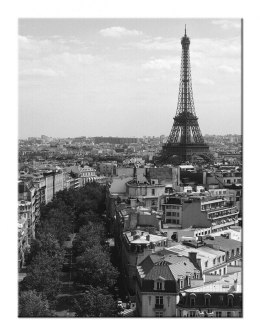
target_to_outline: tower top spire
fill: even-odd
[[[186,33],[186,23],[185,26],[185,38],[187,36]]]

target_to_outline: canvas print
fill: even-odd
[[[241,318],[243,314],[242,293],[242,213],[242,83],[243,21],[239,19],[218,18],[200,19],[99,19],[35,19],[19,19],[19,142],[18,183],[18,317],[186,317]]]

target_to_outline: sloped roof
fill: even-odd
[[[181,257],[173,254],[173,253],[167,254],[163,256],[159,253],[158,253],[147,256],[139,265],[142,270],[144,274],[144,278],[148,280],[156,280],[160,276],[167,280],[171,280],[178,279],[178,276],[185,276],[189,273],[193,273],[198,270],[190,260],[189,258],[182,256]]]
[[[156,280],[160,277],[164,278],[166,280],[174,280],[174,278],[171,271],[170,272],[169,264],[165,262],[162,263],[156,264],[154,264],[154,265],[147,275],[146,274],[145,279],[150,280]]]

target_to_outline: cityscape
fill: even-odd
[[[71,135],[63,136],[63,121],[47,120],[39,129],[44,132],[36,136],[27,135],[38,133],[30,125],[24,126],[25,111],[21,111],[18,150],[18,245],[19,317],[184,317],[243,318],[242,294],[243,254],[243,181],[242,156],[243,138],[239,127],[241,120],[240,96],[229,106],[225,99],[219,98],[216,114],[209,117],[208,109],[213,100],[207,95],[204,103],[197,104],[206,111],[201,113],[196,102],[210,86],[214,93],[222,95],[209,78],[194,79],[193,63],[196,75],[202,74],[204,63],[199,64],[196,58],[204,60],[203,49],[198,51],[196,44],[197,38],[192,38],[194,22],[203,30],[206,23],[216,35],[220,29],[235,31],[232,41],[232,52],[241,50],[234,46],[234,36],[241,36],[241,20],[172,20],[179,38],[150,38],[147,32],[115,25],[110,28],[100,26],[100,38],[110,38],[112,49],[124,39],[131,38],[123,48],[139,47],[141,42],[131,40],[141,37],[146,49],[155,48],[156,52],[174,53],[175,60],[167,59],[166,76],[179,73],[173,83],[165,78],[165,94],[175,97],[177,103],[170,106],[171,116],[163,115],[163,110],[157,113],[167,125],[167,129],[159,123],[148,126],[154,119],[146,113],[147,129],[138,116],[142,111],[132,115],[131,123],[122,125],[123,134],[112,115],[110,119],[96,110],[97,123],[88,125],[88,132],[82,130],[82,121],[74,111],[80,129],[71,127]],[[21,109],[35,107],[37,103],[24,98],[25,90],[33,85],[48,99],[45,90],[53,84],[46,81],[46,88],[37,82],[36,74],[42,76],[37,59],[45,50],[36,49],[41,42],[46,49],[50,44],[45,36],[37,46],[33,36],[25,37],[26,28],[35,32],[38,28],[24,18],[20,23],[21,57],[20,64],[22,78],[29,58],[32,67],[37,64],[37,70],[32,68],[27,82],[25,78],[21,79],[23,87],[20,93]],[[224,70],[232,82],[236,79],[238,91],[241,82],[240,72],[222,62],[217,72]],[[145,68],[156,72],[163,67],[162,58],[154,59],[150,58]],[[231,55],[222,39],[226,55],[238,66],[241,55]],[[222,115],[222,103],[230,107],[233,122],[229,122],[228,110]],[[52,22],[38,21],[46,31],[52,27]],[[92,100],[81,103],[94,108],[94,102],[98,104],[93,92]],[[70,42],[87,50],[83,44],[70,36]],[[73,57],[74,62],[83,61],[77,50]],[[61,108],[72,101],[60,99]],[[50,67],[46,77],[56,78]],[[95,67],[89,54],[85,62]],[[146,107],[154,109],[155,98]],[[229,98],[235,100],[235,86]],[[158,95],[158,107],[165,95]],[[44,53],[42,64],[47,65],[47,57]],[[56,62],[57,55],[51,55],[52,64]],[[113,71],[122,71],[121,67],[113,66]],[[154,135],[143,136],[151,131],[156,128]],[[54,96],[55,101],[59,99],[59,89]],[[208,36],[200,45],[210,42]],[[65,44],[63,36],[60,40],[63,49]],[[119,78],[112,73],[116,85]],[[51,50],[57,50],[52,41]],[[143,83],[148,86],[148,76]],[[21,52],[29,52],[32,58]],[[128,122],[130,110],[126,110]],[[208,64],[212,61],[208,53]],[[125,105],[131,105],[126,99]]]

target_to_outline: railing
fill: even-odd
[[[164,309],[164,305],[162,304],[155,304],[154,310],[155,309],[160,309],[160,310]]]

